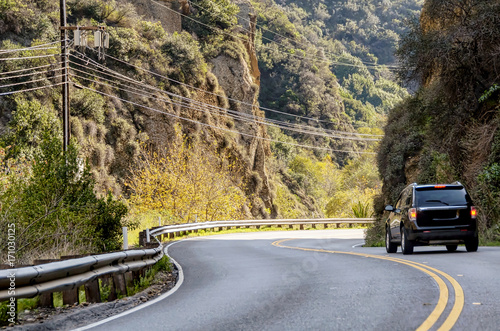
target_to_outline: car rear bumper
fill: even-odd
[[[422,230],[418,229],[416,230],[412,229],[408,235],[409,239],[422,244],[443,244],[462,243],[466,240],[477,236],[477,232],[475,228],[472,229],[468,228],[454,228],[452,229],[448,228],[446,229],[428,229]]]

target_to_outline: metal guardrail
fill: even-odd
[[[136,271],[156,263],[163,255],[163,247],[160,242],[160,247],[150,249],[132,250],[90,256],[13,269],[0,269],[0,301],[10,300],[10,298],[22,298],[33,297],[40,294],[71,290],[85,284],[96,280],[100,277],[113,274],[123,274],[130,271]],[[296,225],[337,224],[337,228],[340,224],[359,225],[366,225],[375,222],[372,218],[330,218],[326,219],[283,219],[261,220],[245,220],[223,221],[169,225],[146,230],[146,241],[149,242],[151,236],[156,237],[163,235],[184,232],[216,228],[231,228],[235,227]]]
[[[0,270],[0,301],[10,300],[10,298],[23,298],[32,297],[43,293],[70,290],[95,280],[102,276],[113,274],[122,274],[131,271],[135,271],[156,263],[163,255],[163,247],[161,244],[159,247],[150,249],[131,250],[84,257],[13,269],[4,269]]]
[[[338,228],[339,224],[358,225],[365,225],[374,223],[375,218],[325,218],[321,219],[278,219],[256,220],[243,220],[221,221],[197,223],[188,223],[184,224],[168,225],[145,230],[145,241],[149,242],[151,236],[155,237],[167,234],[172,234],[174,238],[176,233],[186,232],[224,227],[229,228],[241,227],[260,226],[306,225],[327,224],[336,224]]]

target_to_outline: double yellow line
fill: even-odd
[[[278,247],[305,251],[322,252],[326,253],[352,255],[390,261],[410,266],[427,274],[435,280],[439,288],[439,299],[434,309],[424,322],[417,328],[417,331],[426,331],[433,327],[443,313],[448,304],[449,296],[449,290],[443,278],[447,280],[453,288],[455,295],[454,304],[448,316],[437,331],[445,331],[449,330],[454,326],[462,311],[464,304],[464,296],[463,289],[457,281],[449,275],[441,271],[423,264],[402,259],[376,255],[351,252],[335,251],[320,249],[315,249],[292,246],[283,245],[283,243],[292,239],[284,239],[273,242],[272,245]]]

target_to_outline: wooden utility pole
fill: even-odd
[[[60,0],[60,13],[61,35],[61,50],[62,70],[63,74],[62,79],[62,106],[63,128],[63,147],[64,151],[67,151],[69,143],[70,136],[69,113],[69,70],[68,66],[69,56],[69,50],[67,46],[67,39],[68,35],[67,30],[63,28],[67,26],[66,11],[66,0]]]
[[[62,106],[63,128],[63,147],[64,151],[67,151],[70,138],[70,114],[69,105],[70,101],[69,94],[69,59],[68,32],[70,30],[90,30],[99,31],[99,34],[95,35],[95,45],[97,43],[96,47],[105,48],[109,47],[109,35],[106,33],[101,33],[106,29],[103,27],[73,27],[67,26],[66,4],[66,0],[60,0],[60,15],[61,47],[62,77]]]

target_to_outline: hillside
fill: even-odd
[[[2,223],[18,218],[19,230],[28,238],[27,233],[48,232],[38,244],[27,238],[26,244],[36,256],[37,245],[66,251],[77,240],[76,251],[106,250],[119,245],[119,226],[142,227],[157,223],[158,216],[167,222],[183,222],[221,219],[320,216],[367,216],[372,212],[371,200],[380,187],[378,175],[373,166],[375,149],[387,111],[408,94],[395,83],[391,58],[377,59],[377,41],[367,46],[360,45],[368,28],[353,30],[349,37],[333,34],[342,22],[326,18],[334,12],[321,1],[278,3],[272,1],[220,0],[211,1],[95,0],[67,0],[68,26],[100,26],[109,37],[109,48],[94,47],[96,40],[93,31],[86,34],[87,45],[75,45],[75,32],[69,32],[71,158],[61,152],[61,88],[59,6],[49,1],[9,0],[0,6],[2,92],[0,125],[5,187],[1,194],[2,204],[11,206],[12,213],[7,213]],[[374,40],[396,29],[394,20],[403,18],[406,13],[399,1],[377,9],[376,14],[385,22]],[[354,13],[371,9],[372,2],[349,9],[342,16],[354,20]],[[34,190],[42,191],[30,199],[22,198]],[[57,233],[50,233],[52,224],[60,225]],[[88,239],[97,233],[104,241]],[[335,11],[344,5],[339,1]]]
[[[500,234],[498,226],[500,212],[498,208],[499,190],[499,119],[498,115],[499,103],[498,40],[499,32],[498,15],[500,5],[498,1],[442,1],[426,0],[420,21],[414,21],[412,29],[403,37],[397,53],[402,65],[400,77],[410,84],[419,84],[419,90],[389,113],[386,131],[378,157],[378,164],[383,180],[383,190],[376,206],[377,215],[382,215],[384,204],[394,203],[401,188],[411,182],[430,183],[449,183],[457,180],[465,184],[479,210],[479,224],[483,241],[498,240]],[[382,240],[383,226],[379,223],[381,227],[372,231],[373,241]]]

